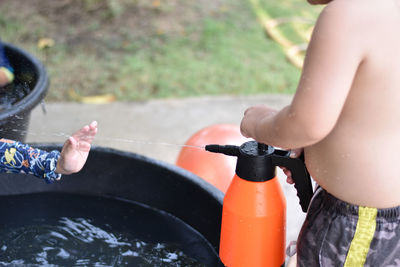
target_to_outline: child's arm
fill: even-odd
[[[60,153],[57,151],[52,151],[49,153],[45,151],[33,148],[26,144],[15,141],[4,139],[0,139],[0,172],[28,173],[44,179],[49,183],[55,180],[60,179],[61,175],[54,172],[57,161]]]
[[[364,58],[365,49],[363,45],[365,41],[367,32],[363,27],[364,22],[356,7],[347,1],[333,1],[322,12],[316,24],[309,46],[300,82],[293,100],[291,104],[278,112],[261,105],[249,108],[246,112],[241,124],[241,133],[247,137],[251,137],[260,142],[287,149],[304,147],[315,143],[323,139],[333,128],[340,114],[358,68]]]
[[[85,126],[72,135],[66,142],[63,147],[62,152],[56,151],[48,152],[30,147],[29,145],[10,140],[2,139],[0,141],[0,172],[28,173],[44,179],[48,184],[60,179],[62,174],[69,174],[77,172],[82,168],[86,161],[90,149],[91,143],[97,132],[97,122],[92,122],[89,126]]]

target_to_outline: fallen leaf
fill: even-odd
[[[44,49],[49,48],[55,45],[53,44],[55,43],[53,39],[49,38],[40,38],[37,44],[37,47],[40,49]]]
[[[113,94],[107,94],[91,96],[80,96],[79,93],[78,95],[74,89],[70,89],[69,91],[69,95],[71,98],[72,99],[78,102],[90,104],[101,104],[113,102],[117,99],[116,98]]]

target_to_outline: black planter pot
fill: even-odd
[[[222,209],[223,193],[197,176],[178,167],[139,155],[106,148],[94,147],[83,170],[79,173],[63,177],[61,181],[49,185],[31,175],[0,173],[0,197],[3,203],[9,198],[18,195],[47,192],[79,194],[89,196],[104,196],[141,203],[174,216],[192,228],[207,240],[211,249],[207,252],[202,251],[200,256],[206,266],[223,266],[219,259],[218,254]],[[18,207],[12,208],[13,212],[8,212],[2,209],[10,209],[1,204],[0,213],[6,218],[13,218],[21,213],[30,213]],[[45,144],[36,146],[48,151],[62,148],[59,146],[47,145]],[[48,211],[37,207],[35,214]]]
[[[26,138],[26,130],[28,129],[31,110],[43,100],[47,92],[49,85],[49,79],[45,68],[41,62],[33,56],[22,49],[10,44],[4,43],[5,53],[14,69],[15,79],[13,84],[22,84],[27,85],[29,89],[29,93],[19,101],[13,104],[11,108],[0,111],[0,137],[24,142]]]

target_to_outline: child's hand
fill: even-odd
[[[240,128],[241,132],[242,135],[246,137],[250,137],[258,141],[256,138],[256,129],[260,121],[265,118],[270,117],[276,114],[278,112],[274,109],[270,108],[265,105],[256,105],[249,108],[244,112],[244,116],[241,122]]]
[[[4,67],[0,67],[0,87],[2,87],[12,82],[14,78],[14,77],[13,73],[11,71]]]
[[[97,122],[93,121],[89,126],[87,125],[83,127],[72,135],[65,143],[62,149],[60,158],[59,158],[56,169],[56,172],[62,174],[71,174],[80,171],[84,165],[87,159],[91,146],[91,144],[97,132]]]
[[[291,171],[285,167],[280,167],[284,173],[287,177],[287,183],[292,184],[296,183],[295,182],[292,177]],[[292,149],[290,155],[291,158],[298,158],[303,153],[303,149],[301,148],[297,149]]]

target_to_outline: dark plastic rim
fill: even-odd
[[[100,196],[104,196],[138,202],[171,214],[180,219],[202,234],[214,248],[216,254],[219,249],[219,243],[223,200],[224,194],[218,189],[194,174],[174,165],[134,153],[108,148],[93,146],[85,167],[78,173],[65,177],[58,182],[49,185],[44,182],[23,174],[16,174],[12,173],[0,174],[0,196],[26,194],[46,192],[58,192]],[[49,151],[62,149],[60,144],[42,143],[35,143],[31,146]]]
[[[29,94],[22,99],[16,103],[11,108],[0,113],[0,121],[7,119],[12,116],[17,115],[24,112],[32,110],[43,99],[46,94],[49,87],[49,80],[47,72],[43,64],[39,60],[29,53],[22,49],[14,45],[8,43],[4,43],[5,49],[13,50],[32,63],[34,70],[37,75],[36,83],[34,87]]]

